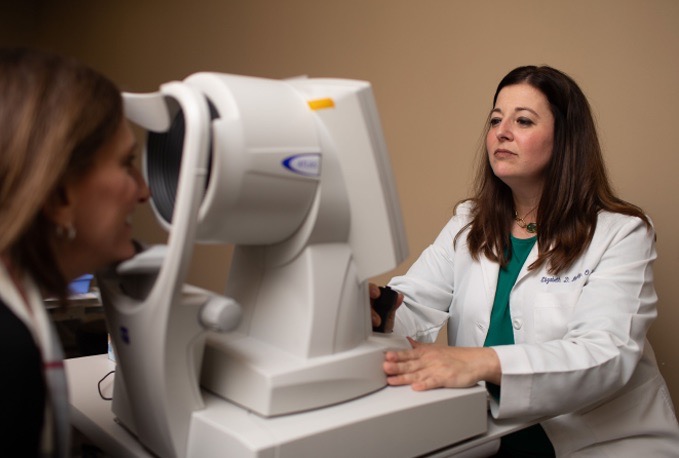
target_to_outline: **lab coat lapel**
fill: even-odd
[[[486,297],[483,303],[486,304],[489,310],[491,310],[496,291],[499,272],[499,265],[495,262],[490,260],[481,254],[480,259],[480,263],[483,275],[483,290],[485,293]]]
[[[531,264],[537,260],[538,254],[538,245],[537,240],[527,258],[517,278],[515,285],[520,283],[524,277],[528,274],[528,268]]]

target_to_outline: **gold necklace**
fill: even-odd
[[[514,219],[520,228],[525,229],[529,233],[536,233],[538,228],[536,222],[532,222],[526,223],[524,220],[525,217],[532,212],[536,208],[533,208],[522,218],[518,216],[518,212],[515,211],[515,215]]]

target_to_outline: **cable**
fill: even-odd
[[[113,371],[108,372],[105,376],[100,379],[97,385],[98,385],[98,390],[99,394],[102,399],[108,401],[110,401],[114,398],[105,396],[102,392],[101,385],[104,380],[110,376],[110,375],[115,373],[115,370],[111,370]]]

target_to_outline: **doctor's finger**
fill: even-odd
[[[379,315],[375,310],[371,308],[371,321],[372,325],[374,328],[379,327],[381,323],[381,319]]]
[[[407,385],[411,385],[412,388],[417,391],[422,391],[437,388],[444,386],[442,383],[426,371],[419,371],[414,373],[400,374],[387,377],[387,383],[392,386]]]
[[[369,296],[371,300],[377,299],[380,295],[380,291],[378,285],[377,285],[373,283],[369,283]]]
[[[395,362],[385,361],[383,364],[383,368],[384,372],[388,375],[411,374],[419,371],[424,367],[419,360],[410,360],[412,361],[400,362]]]
[[[392,362],[403,362],[412,360],[419,359],[419,355],[416,351],[412,350],[401,350],[399,351],[387,351],[385,354],[385,360]]]

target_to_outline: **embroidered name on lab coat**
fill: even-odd
[[[570,283],[575,282],[589,275],[590,275],[591,271],[587,268],[584,272],[580,272],[573,276],[563,276],[565,277],[557,276],[550,276],[552,277],[543,276],[541,279],[541,283],[545,283],[549,284],[554,283]]]

